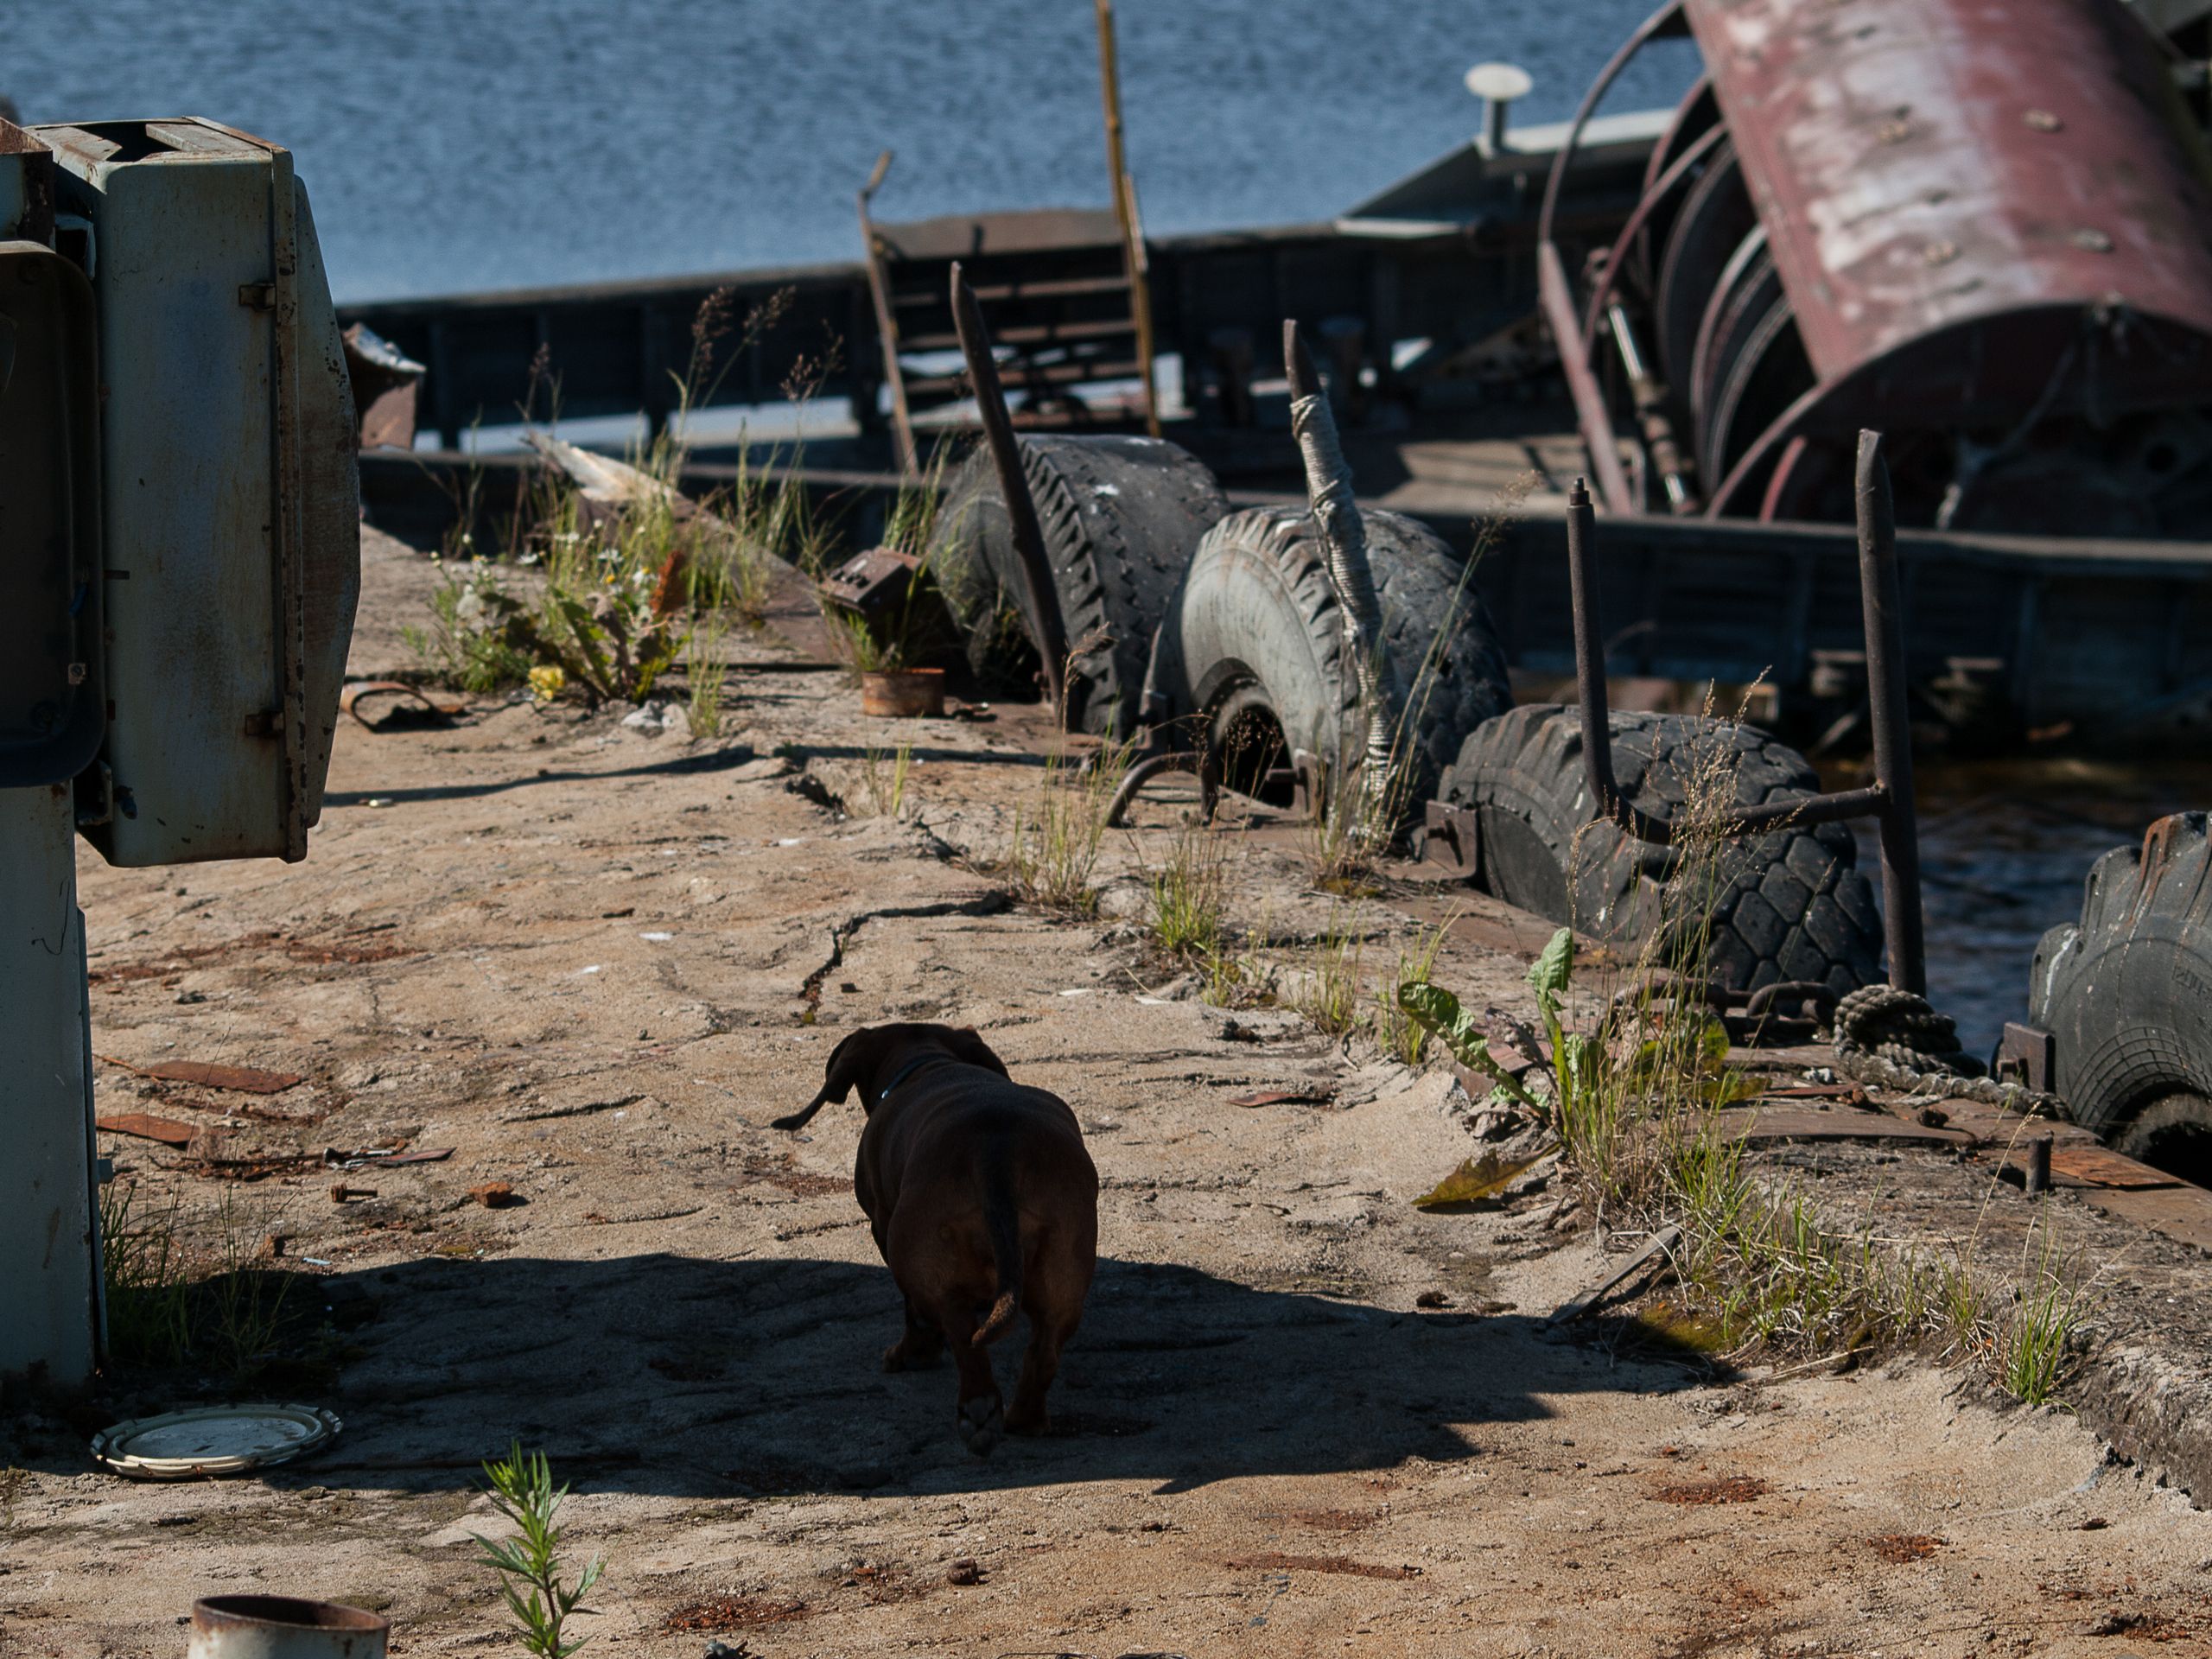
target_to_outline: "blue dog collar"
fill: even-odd
[[[926,1053],[909,1062],[897,1071],[891,1079],[879,1092],[878,1103],[881,1103],[904,1081],[919,1069],[930,1064],[951,1059],[948,1055]]]

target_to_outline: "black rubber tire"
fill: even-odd
[[[1072,729],[1125,738],[1134,735],[1154,634],[1189,558],[1205,531],[1229,510],[1211,471],[1177,444],[1139,436],[1026,435],[1019,439],[1025,472],[1034,499],[1073,663],[1069,695]],[[980,444],[948,478],[930,543],[930,566],[965,638],[969,665],[982,677],[1019,678],[1034,669],[1034,652],[1020,621],[1020,576],[1001,493],[988,453]]]
[[[2088,876],[2080,919],[2047,931],[2036,950],[2028,997],[2031,1020],[2056,1036],[2056,1091],[2066,1100],[2076,1122],[2122,1147],[2182,1130],[2192,1101],[2200,1113],[2212,1093],[2212,841],[2205,812],[2169,816],[2152,826],[2141,846],[2116,848],[2098,859]]]
[[[1254,695],[1273,715],[1288,747],[1314,754],[1332,779],[1361,762],[1365,747],[1357,680],[1343,617],[1314,522],[1302,508],[1274,507],[1242,511],[1220,520],[1202,540],[1167,610],[1155,666],[1158,687],[1176,714],[1205,724],[1234,698]],[[1402,515],[1373,509],[1363,513],[1370,570],[1379,602],[1388,683],[1412,740],[1399,747],[1408,762],[1402,798],[1415,817],[1469,731],[1511,706],[1505,659],[1494,623],[1460,560],[1432,530]]]
[[[1469,738],[1442,782],[1444,800],[1476,810],[1480,828],[1481,886],[1497,898],[1605,941],[1643,944],[1656,929],[1676,925],[1685,904],[1669,904],[1670,887],[1682,863],[1678,852],[1634,840],[1611,823],[1593,823],[1584,770],[1580,711],[1555,705],[1526,705],[1483,727]],[[1883,932],[1872,889],[1856,867],[1856,842],[1843,824],[1782,829],[1732,844],[1723,854],[1713,898],[1709,972],[1730,988],[1750,990],[1779,981],[1817,981],[1842,994],[1878,979]],[[1800,754],[1755,727],[1710,718],[1618,711],[1610,715],[1616,780],[1630,803],[1662,819],[1684,805],[1686,782],[1719,745],[1732,751],[1738,804],[1748,805],[1808,796],[1820,789],[1817,775]]]

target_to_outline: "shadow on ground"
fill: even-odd
[[[374,1316],[353,1333],[363,1346],[332,1399],[347,1429],[329,1454],[272,1475],[283,1484],[429,1490],[473,1485],[480,1460],[518,1438],[586,1486],[676,1497],[842,1491],[943,1492],[1103,1478],[1141,1480],[1173,1491],[1231,1477],[1386,1469],[1412,1455],[1444,1463],[1480,1454],[1481,1424],[1546,1416],[1545,1396],[1586,1390],[1673,1391],[1696,1382],[1682,1364],[1621,1359],[1521,1314],[1395,1313],[1294,1290],[1258,1289],[1180,1266],[1105,1260],[1054,1395],[1054,1433],[1007,1443],[988,1462],[969,1458],[953,1434],[954,1380],[950,1369],[885,1376],[879,1357],[899,1327],[899,1297],[881,1267],[813,1259],[721,1262],[659,1254],[596,1260],[429,1260],[329,1281],[334,1298],[371,1297]],[[1010,1387],[1020,1334],[998,1347],[1001,1385]]]

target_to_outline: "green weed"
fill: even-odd
[[[1093,752],[1089,766],[1074,764],[1060,753],[1047,758],[1040,792],[1027,807],[1016,809],[1006,869],[1024,898],[1048,907],[1087,915],[1096,912],[1099,895],[1092,882],[1106,826],[1106,812],[1130,760],[1128,747],[1108,744]]]
[[[900,814],[905,802],[912,756],[911,741],[901,741],[889,753],[871,743],[865,747],[862,760],[862,781],[874,816],[896,819]]]
[[[1203,824],[1189,823],[1179,831],[1164,865],[1150,873],[1152,934],[1155,946],[1168,957],[1207,963],[1224,957],[1225,893],[1224,855],[1218,840]]]
[[[558,1510],[569,1489],[565,1484],[556,1490],[544,1453],[524,1454],[517,1442],[505,1459],[484,1465],[493,1509],[518,1529],[514,1536],[497,1541],[474,1535],[480,1551],[478,1563],[495,1572],[523,1647],[539,1659],[567,1659],[588,1639],[565,1640],[565,1622],[575,1614],[594,1615],[582,1601],[602,1575],[604,1559],[595,1558],[582,1570],[573,1586],[564,1586]]]

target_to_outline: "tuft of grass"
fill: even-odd
[[[2083,1336],[2084,1312],[2078,1276],[2061,1265],[2055,1235],[2045,1226],[2042,1255],[2019,1295],[1996,1345],[1999,1380],[2005,1390],[2031,1407],[2049,1403],[2073,1367]]]
[[[1332,906],[1328,924],[1306,953],[1303,979],[1295,995],[1294,1004],[1313,1025],[1330,1036],[1340,1037],[1361,1027],[1362,970],[1366,943],[1357,911],[1346,918],[1340,906]]]
[[[904,804],[912,761],[912,743],[902,740],[890,753],[871,743],[865,747],[861,764],[862,781],[873,816],[896,818],[899,817]]]
[[[1399,995],[1407,986],[1427,982],[1446,936],[1456,916],[1449,916],[1425,936],[1417,933],[1410,947],[1399,952],[1393,972],[1377,988],[1374,1020],[1376,1039],[1384,1051],[1409,1068],[1421,1069],[1433,1049],[1433,1039],[1428,1029],[1406,1012]]]
[[[1225,895],[1225,856],[1217,838],[1202,824],[1186,823],[1179,834],[1164,864],[1150,874],[1151,911],[1150,928],[1156,949],[1177,961],[1216,962],[1224,958]]]
[[[1099,895],[1092,882],[1105,830],[1107,810],[1129,762],[1129,746],[1108,744],[1093,752],[1087,765],[1072,764],[1064,753],[1048,757],[1039,792],[1033,804],[1015,810],[1011,848],[1004,867],[1024,899],[1047,907],[1089,916],[1096,912]]]
[[[119,1364],[166,1368],[196,1361],[238,1382],[251,1377],[275,1358],[290,1316],[286,1302],[294,1275],[259,1265],[261,1244],[275,1225],[275,1212],[227,1189],[196,1224],[188,1222],[176,1200],[156,1214],[141,1211],[136,1182],[111,1182],[100,1191],[100,1224],[109,1352]],[[194,1231],[207,1240],[195,1249],[187,1238]]]
[[[179,1207],[173,1198],[165,1212],[149,1216],[142,1208],[136,1181],[115,1180],[101,1186],[99,1192],[100,1238],[109,1352],[118,1361],[127,1365],[171,1365],[181,1363],[192,1346],[193,1324],[186,1254],[177,1236]]]
[[[1560,1141],[1571,1173],[1600,1210],[1655,1230],[1669,1222],[1680,1228],[1669,1307],[1710,1328],[1731,1354],[1857,1356],[1912,1349],[1981,1368],[1997,1385],[2029,1404],[2054,1400],[2078,1352],[2088,1317],[2075,1275],[2062,1269],[2050,1236],[2017,1287],[1996,1287],[1972,1265],[1972,1238],[1944,1252],[1877,1238],[1870,1218],[1855,1227],[1837,1224],[1804,1190],[1748,1166],[1743,1142],[1721,1134],[1716,1115],[1748,1086],[1726,1066],[1726,1033],[1696,995],[1673,996],[1668,985],[1698,985],[1707,978],[1713,912],[1721,889],[1724,815],[1735,799],[1733,748],[1713,744],[1682,779],[1667,904],[1635,966],[1636,989],[1613,999],[1594,1031],[1572,1028],[1573,932],[1562,928],[1531,973],[1551,1063],[1523,1082],[1491,1052],[1489,1041],[1449,995],[1415,978],[1396,1000],[1465,1064],[1497,1079],[1491,1102],[1529,1111]]]
[[[689,729],[694,739],[710,739],[719,734],[723,724],[727,670],[721,658],[721,649],[728,635],[728,624],[720,613],[711,612],[695,623],[685,645],[686,718]]]
[[[538,1659],[569,1659],[588,1638],[565,1639],[565,1622],[575,1614],[594,1615],[582,1602],[603,1573],[604,1558],[595,1558],[581,1571],[573,1586],[565,1586],[558,1511],[569,1490],[566,1484],[556,1490],[545,1453],[524,1454],[516,1441],[507,1459],[483,1465],[493,1509],[517,1529],[513,1536],[497,1541],[473,1534],[481,1552],[477,1561],[495,1572],[522,1646]]]

